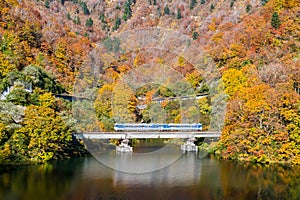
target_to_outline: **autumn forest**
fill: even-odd
[[[111,131],[115,122],[158,123],[179,123],[190,117],[203,125],[203,130],[218,130],[222,132],[221,137],[214,147],[213,152],[223,158],[249,162],[268,163],[300,164],[300,14],[299,0],[192,0],[186,1],[154,0],[1,0],[0,6],[0,164],[15,164],[45,162],[49,160],[69,158],[86,154],[84,144],[76,139],[73,134],[79,131],[97,129],[104,131]],[[84,106],[87,96],[92,97],[95,121],[89,119],[79,124],[78,116],[88,115],[89,111],[76,111],[70,100],[61,96],[78,97]],[[174,98],[180,96],[189,97],[195,94],[202,97],[186,103],[186,107]],[[217,116],[220,110],[224,111],[223,118]],[[128,81],[134,75],[140,78]],[[163,74],[169,78],[162,78]]]

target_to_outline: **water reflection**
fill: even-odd
[[[145,152],[138,149],[146,149],[148,147],[145,142],[142,144],[142,148],[134,146],[134,153],[117,153],[115,150],[115,146],[101,141],[90,140],[86,139],[84,143],[88,145],[89,152],[99,161],[103,164],[116,170],[131,173],[146,173],[158,170],[163,168],[173,163],[182,156],[182,152],[179,146],[174,144],[157,145],[150,151]]]
[[[157,185],[180,186],[184,186],[193,185],[197,183],[201,174],[201,162],[195,159],[196,155],[195,153],[188,153],[180,159],[180,161],[174,163],[170,166],[166,168],[152,172],[140,174],[126,173],[114,170],[113,173],[113,182],[115,186],[131,187],[131,185],[136,185],[145,187],[149,187],[153,185]],[[147,161],[142,165],[147,165],[148,163]],[[160,158],[163,159],[163,156]]]
[[[174,163],[166,168],[153,172],[141,174],[136,174],[120,172],[107,167],[96,160],[92,158],[82,158],[50,163],[44,165],[24,167],[6,172],[0,173],[0,199],[114,199],[221,199],[300,199],[300,171],[299,167],[269,166],[264,166],[249,164],[241,164],[228,161],[211,159],[207,158],[203,159],[199,159],[197,155],[193,153],[186,153]],[[124,159],[128,159],[128,155],[123,155]],[[120,156],[112,153],[111,157],[118,156]]]
[[[76,169],[72,167],[75,162],[78,167],[82,164],[77,162],[71,161],[65,162],[48,163],[41,165],[30,166],[26,166],[20,167],[11,171],[6,172],[0,175],[0,199],[44,199],[42,198],[50,199],[54,199],[61,198],[69,187],[75,183],[71,180],[75,177]]]

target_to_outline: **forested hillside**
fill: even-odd
[[[56,94],[74,93],[75,78],[86,70],[96,68],[98,58],[103,56],[98,47],[102,45],[115,56],[105,55],[109,61],[101,65],[94,106],[99,128],[104,131],[111,130],[116,121],[111,104],[113,95],[117,92],[129,101],[119,111],[128,113],[128,120],[134,122],[159,122],[178,123],[186,115],[196,114],[206,130],[211,129],[213,108],[211,103],[216,97],[214,91],[205,81],[204,72],[198,69],[193,62],[183,56],[170,54],[169,50],[151,51],[146,46],[133,51],[123,52],[119,49],[122,39],[117,37],[121,33],[142,29],[156,28],[175,31],[191,39],[213,62],[217,70],[218,92],[226,94],[227,107],[224,127],[216,152],[225,158],[257,162],[276,162],[300,164],[300,80],[299,42],[300,30],[300,0],[194,0],[186,1],[138,0],[100,1],[90,0],[1,0],[0,8],[0,93],[5,93],[8,87],[12,90],[0,103],[0,163],[41,161],[79,155],[81,150],[72,137],[75,128],[76,120],[71,117],[71,102],[55,97]],[[119,81],[123,75],[133,70],[137,70],[150,62],[156,66],[167,65],[181,74],[195,92],[207,96],[197,100],[196,108],[181,113],[179,101],[163,102],[161,106],[166,114],[166,118],[151,118],[151,112],[157,112],[151,103],[154,98],[171,98],[179,95],[191,95],[188,91],[175,92],[169,88],[161,85],[149,84],[132,91],[120,86]],[[142,98],[147,107],[141,111],[137,107]],[[153,74],[159,76],[160,68],[152,68]],[[93,82],[92,78],[84,77],[85,82]]]

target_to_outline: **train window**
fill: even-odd
[[[145,130],[151,131],[152,130],[163,131],[168,130],[172,131],[176,131],[183,130],[181,131],[187,130],[185,131],[192,130],[202,130],[202,124],[196,124],[198,123],[190,124],[186,123],[182,124],[140,124],[136,123],[136,124],[131,123],[127,123],[121,124],[116,123],[113,128],[117,131],[136,130],[134,131]]]

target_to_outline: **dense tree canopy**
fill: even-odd
[[[213,101],[222,95],[226,95],[228,106],[226,112],[225,123],[220,140],[217,153],[226,158],[257,162],[282,162],[299,164],[299,118],[300,112],[299,81],[300,77],[299,58],[299,0],[266,0],[246,2],[240,0],[222,1],[188,1],[178,3],[142,0],[138,1],[85,1],[77,0],[56,2],[31,0],[27,1],[1,0],[0,5],[0,94],[9,88],[11,92],[0,103],[0,163],[42,161],[70,156],[77,151],[71,136],[70,103],[55,97],[56,94],[72,93],[76,76],[82,76],[82,82],[76,81],[84,90],[89,83],[97,85],[92,107],[87,101],[82,103],[90,106],[88,111],[75,113],[79,115],[87,115],[94,110],[98,121],[90,124],[92,128],[96,126],[105,131],[112,130],[113,124],[119,120],[114,114],[119,113],[124,119],[137,122],[151,122],[156,120],[151,115],[157,113],[157,121],[180,122],[184,115],[199,115],[205,129],[209,129],[212,121],[211,116],[220,105],[213,106]],[[203,48],[205,59],[210,60],[216,65],[219,82],[213,89],[205,80],[206,71],[202,71],[199,63],[191,63],[180,53],[174,56],[168,48],[150,51],[153,47],[151,41],[145,40],[138,48],[127,52],[123,50],[130,45],[135,45],[136,38],[132,38],[131,44],[124,44],[118,33],[135,30],[146,30],[163,26],[189,37]],[[140,69],[148,64],[167,66],[182,75],[183,81],[176,83],[143,85],[138,88],[121,85],[122,77],[132,71]],[[186,110],[181,110],[182,102],[174,100],[175,96],[191,95],[191,88],[195,94],[209,95],[196,101],[195,105]],[[198,57],[196,49],[191,49],[190,55]],[[157,68],[150,75],[159,76]],[[172,44],[181,40],[176,36]],[[154,102],[158,99],[166,99],[158,103]],[[89,119],[83,123],[89,127]],[[102,49],[107,54],[101,54]],[[139,78],[144,78],[142,72]],[[168,53],[161,54],[162,50]]]

